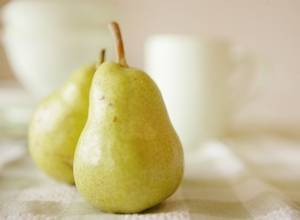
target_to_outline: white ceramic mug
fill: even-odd
[[[225,135],[229,131],[231,116],[235,111],[237,106],[248,99],[243,91],[232,91],[232,86],[230,86],[230,81],[237,72],[243,77],[243,87],[245,91],[253,84],[255,77],[254,61],[251,56],[238,54],[234,53],[232,46],[228,41],[217,39],[201,39],[187,36],[169,35],[160,35],[149,38],[146,43],[145,62],[145,69],[152,77],[156,82],[161,90],[169,113],[170,118],[183,144],[186,149],[192,149],[205,140],[221,137]]]

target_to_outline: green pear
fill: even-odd
[[[29,150],[31,155],[37,166],[47,174],[57,179],[71,184],[74,183],[73,172],[73,158],[75,149],[81,132],[86,122],[88,113],[89,91],[92,79],[96,69],[95,65],[87,65],[72,74],[69,80],[59,89],[42,101],[35,112],[32,119],[29,130]]]
[[[74,156],[74,175],[76,187],[82,196],[94,206],[106,212],[123,213],[136,213],[157,205],[175,192],[181,181],[183,173],[183,150],[179,139],[170,121],[160,92],[157,86],[147,74],[139,70],[127,67],[119,27],[115,22],[111,26],[117,39],[119,63],[105,62],[98,68],[94,76],[90,92],[90,101],[88,119],[84,129],[81,134]]]

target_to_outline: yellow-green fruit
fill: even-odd
[[[73,162],[74,152],[81,132],[87,119],[89,96],[89,91],[92,79],[95,72],[95,68],[94,64],[89,66],[85,66],[75,72],[62,88],[56,91],[40,103],[40,104],[34,114],[29,129],[29,147],[30,153],[37,166],[47,174],[61,181],[69,183],[74,183],[73,172]]]
[[[93,80],[90,93],[90,102],[88,120],[78,142],[74,158],[74,178],[78,190],[86,200],[103,211],[121,213],[133,213],[145,210],[161,202],[171,195],[177,188],[182,178],[183,170],[183,153],[181,144],[171,124],[159,90],[149,76],[143,72],[135,69],[123,67],[115,63],[104,63],[98,68]]]

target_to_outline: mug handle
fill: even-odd
[[[260,94],[260,90],[263,84],[263,79],[265,75],[266,69],[266,64],[259,58],[253,53],[248,51],[239,51],[235,53],[234,68],[233,74],[231,80],[235,80],[239,79],[238,83],[242,84],[239,92],[231,92],[231,101],[234,111],[238,111],[246,104],[252,101]],[[233,77],[238,77],[237,79]],[[241,77],[243,77],[242,79],[241,81]],[[236,82],[232,84],[236,84]]]

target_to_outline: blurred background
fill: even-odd
[[[98,0],[76,1],[40,0],[0,0],[1,10],[0,79],[0,120],[1,136],[12,135],[24,137],[30,114],[39,99],[55,87],[63,83],[71,71],[83,64],[93,62],[100,47],[104,45],[112,49],[112,43],[106,29],[107,22],[115,19],[119,20],[122,27],[126,47],[128,63],[133,66],[144,69],[145,61],[145,43],[147,38],[157,34],[183,34],[187,35],[226,38],[235,45],[252,51],[266,67],[254,99],[247,103],[235,113],[231,126],[232,133],[244,133],[271,132],[287,135],[300,135],[300,106],[299,102],[300,86],[300,68],[299,64],[300,52],[300,28],[299,24],[300,16],[300,2],[296,0],[254,0],[250,1],[230,0],[188,0],[184,1],[170,0],[161,1],[157,0],[148,1],[144,0],[112,0],[108,1]],[[109,57],[114,57],[112,52]]]
[[[245,219],[300,219],[300,171],[300,147],[300,0],[0,0],[0,193],[0,218],[33,219],[37,216],[55,218],[82,216],[96,216],[101,218],[101,213],[82,203],[73,187],[54,183],[35,168],[27,152],[27,134],[31,116],[40,100],[65,83],[72,72],[85,64],[95,63],[98,58],[100,49],[106,48],[108,60],[115,60],[114,43],[107,24],[115,19],[120,22],[129,66],[145,70],[159,86],[172,122],[183,144],[185,161],[185,176],[178,194],[170,198],[170,202],[146,212],[145,219],[190,219]],[[72,167],[68,154],[72,146],[66,146],[67,152],[55,145],[53,154],[47,148],[35,151],[41,155],[41,164],[52,164],[51,156]],[[57,104],[54,108],[42,109],[41,120],[36,120],[41,129],[37,137],[44,132],[51,133],[51,113],[56,114]],[[147,121],[143,120],[145,130],[140,133],[147,137],[156,137],[155,128],[148,126]],[[56,143],[64,141],[65,132],[60,130],[51,137],[59,134]],[[77,87],[71,85],[67,91],[70,100],[74,101],[70,95]],[[103,218],[122,219],[132,217],[119,215],[115,217],[107,215]],[[132,218],[144,219],[142,215],[133,215]],[[112,151],[113,163],[116,152]],[[141,163],[141,167],[152,168]],[[52,146],[50,141],[44,145]],[[69,129],[59,126],[65,131]],[[42,160],[49,157],[50,161]]]

